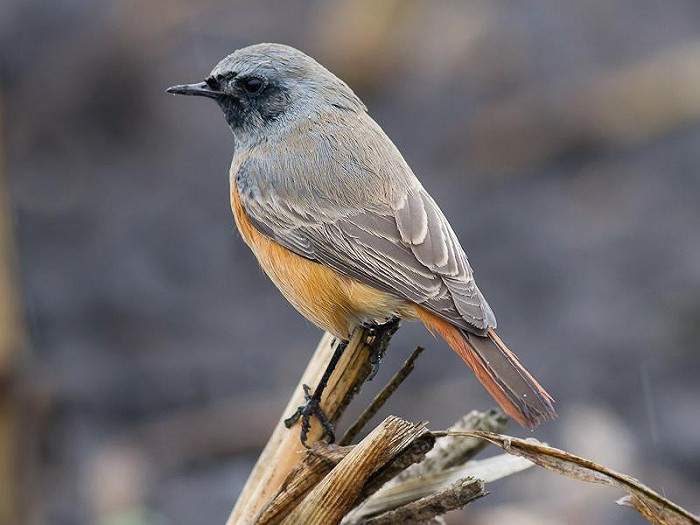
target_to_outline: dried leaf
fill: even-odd
[[[657,525],[700,525],[699,518],[629,476],[616,472],[592,461],[540,443],[532,439],[525,440],[488,432],[472,431],[468,432],[450,433],[454,435],[461,435],[481,438],[501,447],[508,453],[525,458],[545,468],[579,480],[613,486],[626,491],[629,495],[618,502],[634,507],[649,521]]]
[[[418,500],[433,496],[446,490],[457,483],[475,479],[481,482],[490,482],[516,473],[533,466],[532,462],[522,458],[517,458],[507,454],[497,456],[478,461],[473,461],[467,464],[442,471],[418,476],[384,487],[378,491],[361,506],[351,512],[343,523],[363,523],[367,518],[378,515],[387,511],[400,508]]]
[[[487,445],[486,441],[479,439],[447,435],[437,439],[433,448],[426,456],[425,460],[407,469],[394,479],[391,483],[395,484],[413,477],[422,476],[436,472],[440,472],[466,463]],[[476,431],[501,432],[507,423],[507,416],[496,408],[486,412],[472,411],[461,418],[450,427],[449,431]]]
[[[471,476],[483,480],[501,477],[493,474],[494,470],[501,470],[505,476],[533,465],[530,462],[504,454],[501,460],[493,458],[480,462],[471,463],[468,467],[457,468],[465,463],[489,442],[475,438],[455,437],[447,435],[438,439],[423,461],[407,468],[382,486],[377,495],[372,497],[370,501],[358,507],[347,516],[343,523],[360,523],[365,518],[392,510],[421,498],[425,498],[443,490],[449,485]],[[494,432],[502,430],[508,421],[503,413],[495,409],[487,412],[473,411],[462,417],[449,429],[453,431],[482,430]],[[502,464],[495,465],[499,461],[506,461]],[[487,474],[486,469],[490,469],[491,473]],[[366,486],[363,493],[368,492]]]

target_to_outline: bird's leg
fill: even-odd
[[[337,346],[313,394],[310,394],[310,386],[303,384],[305,403],[299,406],[295,412],[283,422],[288,429],[301,418],[301,432],[300,436],[302,444],[306,445],[307,436],[310,426],[310,421],[311,416],[315,416],[323,428],[323,433],[321,437],[328,436],[328,443],[333,443],[335,439],[334,429],[332,424],[326,415],[321,409],[319,404],[324,390],[329,380],[331,375],[348,344],[348,340],[343,340]]]
[[[394,333],[398,330],[400,323],[400,318],[394,317],[382,324],[374,323],[368,324],[369,334],[371,338],[369,345],[370,349],[370,359],[371,371],[366,381],[371,381],[376,375],[379,369],[379,364],[383,358],[389,342]]]
[[[289,428],[301,419],[301,441],[305,446],[310,425],[310,417],[315,416],[323,428],[322,436],[328,436],[328,443],[333,443],[335,439],[334,428],[328,417],[320,408],[321,397],[336,366],[348,344],[348,340],[343,340],[337,346],[316,388],[312,394],[308,385],[303,385],[305,401],[291,416],[284,421],[285,426]],[[399,329],[400,320],[397,316],[382,324],[374,323],[367,325],[370,339],[368,344],[370,349],[369,361],[371,366],[371,370],[367,380],[372,380],[378,371],[379,364],[384,355],[387,346],[394,333]]]

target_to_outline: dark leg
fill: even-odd
[[[322,376],[313,394],[310,394],[310,389],[308,385],[303,385],[305,399],[306,403],[298,407],[295,413],[284,421],[286,427],[289,428],[301,418],[301,441],[305,446],[310,425],[309,421],[312,416],[316,416],[324,431],[324,435],[328,437],[329,443],[333,443],[335,439],[334,429],[326,414],[324,414],[319,405],[322,394],[329,380],[331,375],[348,344],[347,340],[340,342],[336,348],[327,367]]]
[[[370,357],[371,371],[366,381],[371,381],[376,375],[379,368],[379,364],[383,358],[389,342],[394,333],[398,330],[400,324],[400,320],[397,316],[382,324],[372,324],[368,326],[371,339],[369,345],[371,350]]]
[[[333,443],[335,439],[334,428],[328,417],[320,408],[319,404],[324,390],[341,356],[348,345],[348,340],[343,340],[336,348],[331,359],[312,395],[308,385],[303,385],[305,401],[291,416],[284,421],[286,427],[289,428],[301,418],[301,441],[305,446],[310,425],[310,417],[315,416],[321,425],[324,432],[322,436],[328,436],[328,443]],[[399,328],[400,318],[393,318],[384,324],[373,324],[368,326],[369,332],[370,360],[371,370],[367,380],[372,380],[378,371],[379,364],[384,354],[390,339]]]

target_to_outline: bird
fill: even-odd
[[[369,114],[365,105],[347,84],[304,52],[283,44],[261,43],[238,49],[218,63],[204,81],[170,87],[167,93],[211,98],[218,104],[233,135],[234,151],[229,174],[231,206],[237,228],[265,272],[288,301],[308,320],[346,343],[357,326],[380,326],[404,319],[421,321],[431,333],[439,335],[470,367],[479,381],[506,413],[522,425],[531,428],[556,416],[552,398],[496,334],[496,317],[476,283],[467,256],[445,215],[417,178],[393,142]],[[286,421],[289,427],[302,418],[302,443],[306,438],[310,416],[318,417],[332,443],[332,428],[317,407],[324,385],[323,378],[312,395],[305,384],[307,404]]]

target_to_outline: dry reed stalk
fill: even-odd
[[[228,520],[226,525],[249,524],[262,508],[278,490],[290,473],[303,460],[306,450],[299,438],[299,423],[287,429],[284,424],[285,419],[304,403],[302,385],[306,384],[315,388],[333,354],[335,347],[338,343],[332,335],[326,333],[321,340],[303,375],[255,466]],[[365,328],[358,328],[354,333],[328,382],[320,406],[331,422],[335,423],[371,372],[370,357],[372,350],[368,344],[369,330]],[[312,420],[307,442],[314,442],[321,439],[323,431],[318,423]],[[383,343],[384,347],[388,344],[388,337]]]
[[[303,524],[308,525],[322,525],[337,524],[356,503],[363,488],[372,474],[378,471],[394,457],[427,432],[423,425],[416,425],[390,415],[354,448],[304,499],[282,522],[285,525]]]

